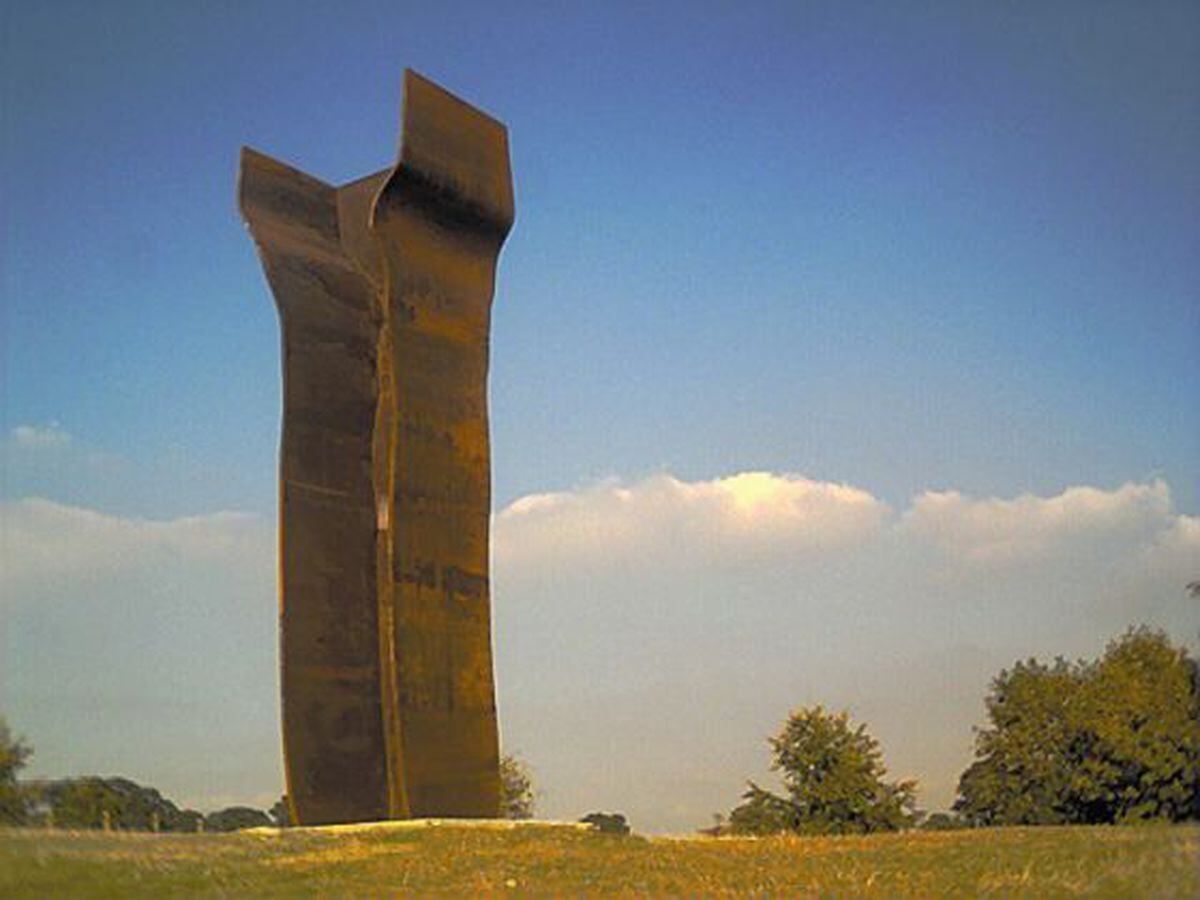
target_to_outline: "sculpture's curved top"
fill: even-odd
[[[407,202],[427,204],[429,216],[457,228],[486,230],[502,242],[514,222],[514,203],[506,126],[409,69],[405,71],[404,106],[400,159],[384,187],[384,193],[396,193]]]

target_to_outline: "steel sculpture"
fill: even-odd
[[[242,153],[238,198],[277,305],[282,333],[283,403],[280,473],[280,623],[284,758],[294,821],[313,824],[414,817],[495,817],[499,811],[498,746],[490,634],[489,563],[490,458],[486,391],[490,316],[497,258],[515,215],[505,126],[410,70],[405,73],[400,157],[395,167],[336,188],[246,147]]]

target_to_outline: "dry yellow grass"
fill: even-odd
[[[1002,829],[847,837],[779,837],[764,839],[650,839],[612,836],[566,828],[483,829],[442,826],[354,829],[343,832],[303,829],[280,833],[217,835],[160,835],[0,830],[0,896],[390,896],[416,894],[651,895],[871,896],[1200,897],[1200,827]]]

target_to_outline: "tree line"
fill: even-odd
[[[1097,661],[1021,661],[995,676],[985,699],[987,724],[976,731],[975,759],[961,775],[953,811],[925,817],[916,807],[916,781],[888,779],[879,742],[845,712],[832,712],[819,705],[794,711],[768,745],[784,791],[780,794],[749,781],[741,803],[706,833],[758,835],[788,831],[802,833],[871,833],[919,826],[929,828],[1059,824],[1125,824],[1149,821],[1200,821],[1200,664],[1162,632],[1136,627],[1113,641]],[[225,831],[254,826],[291,824],[285,797],[268,812],[240,805],[208,814],[178,807],[155,790],[122,778],[91,777],[21,782],[16,778],[33,750],[0,720],[0,823],[161,831]],[[533,814],[534,786],[527,764],[508,754],[501,761],[503,817],[528,818]]]
[[[0,716],[0,825],[164,832],[224,832],[263,826],[290,827],[293,823],[286,795],[266,811],[247,806],[233,806],[206,814],[193,809],[181,808],[152,787],[141,785],[127,778],[94,776],[20,781],[17,776],[32,755],[32,749],[25,740],[13,736],[4,719]],[[534,791],[532,777],[525,761],[507,754],[501,758],[502,817],[513,819],[527,819],[533,815]]]
[[[1,789],[7,801],[0,803],[0,814],[6,824],[77,829],[131,830],[160,832],[225,832],[242,828],[282,824],[274,815],[246,806],[236,806],[205,814],[193,809],[181,808],[154,788],[120,777],[85,776],[72,778],[34,780],[8,784]]]
[[[976,732],[975,759],[961,775],[953,811],[924,818],[915,806],[915,781],[888,781],[880,746],[863,725],[853,727],[847,713],[830,713],[819,705],[794,712],[770,742],[774,770],[780,774],[784,790],[781,796],[750,782],[741,803],[709,833],[766,834],[787,831],[803,833],[865,833],[921,826],[929,828],[1067,824],[1127,824],[1150,821],[1200,821],[1200,666],[1183,647],[1173,645],[1163,633],[1144,628],[1131,629],[1110,644],[1101,658],[1093,661],[1022,661],[996,675],[985,701],[988,724]]]

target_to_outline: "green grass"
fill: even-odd
[[[301,830],[274,834],[176,835],[0,829],[0,897],[104,896],[389,896],[406,893],[477,894],[701,894],[921,896],[1093,896],[1200,897],[1200,827],[1021,828],[843,837],[743,839],[649,839],[537,827],[500,831],[444,826],[342,833]]]

